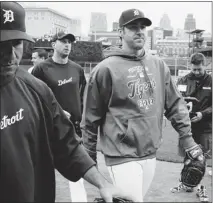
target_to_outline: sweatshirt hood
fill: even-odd
[[[129,59],[130,60],[137,60],[135,61],[143,60],[146,56],[146,52],[144,52],[139,56],[133,55],[135,54],[130,54],[125,51],[119,47],[117,46],[112,46],[110,47],[109,47],[103,50],[104,59],[105,58],[107,58],[113,56],[118,56]]]

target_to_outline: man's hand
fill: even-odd
[[[64,110],[63,110],[66,115],[69,120],[71,116],[70,113]]]
[[[99,189],[101,197],[106,201],[104,202],[113,202],[113,197],[119,197],[128,200],[135,201],[130,193],[128,194],[120,189],[112,185],[97,169],[96,166],[93,166],[85,173],[83,178],[90,183]]]
[[[122,198],[123,199],[130,200],[134,202],[134,199],[131,194],[127,194],[123,191],[120,189],[116,187],[111,184],[109,184],[109,186],[99,189],[101,197],[106,201],[104,202],[113,202],[112,199],[116,197]]]
[[[196,116],[191,119],[191,122],[194,123],[195,123],[201,120],[202,118],[203,117],[201,112],[196,112]]]

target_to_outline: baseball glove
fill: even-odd
[[[191,159],[186,153],[186,156],[184,160],[184,166],[181,172],[181,180],[182,184],[188,187],[195,187],[199,184],[203,177],[205,173],[206,167],[206,160],[204,156],[203,155],[203,160]]]
[[[132,201],[120,198],[116,197],[118,198],[113,198],[113,203],[127,203],[130,202],[128,203],[132,202]],[[94,202],[101,203],[105,203],[105,200],[102,198],[95,198]]]

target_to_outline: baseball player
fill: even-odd
[[[199,146],[195,143],[192,137],[190,119],[187,107],[181,95],[178,91],[171,77],[169,69],[165,63],[160,59],[147,53],[144,48],[147,33],[146,28],[152,24],[151,20],[144,16],[143,12],[137,9],[129,9],[123,11],[119,19],[119,34],[122,44],[121,48],[117,47],[113,47],[104,54],[106,58],[95,67],[92,72],[86,87],[82,124],[83,139],[84,145],[91,157],[96,161],[96,151],[98,128],[100,126],[100,148],[105,157],[105,161],[114,184],[121,187],[126,192],[130,191],[137,202],[143,202],[144,197],[153,179],[156,166],[156,153],[162,142],[162,124],[164,112],[166,117],[171,121],[172,125],[179,134],[179,147],[190,153],[198,151],[195,158],[199,157],[202,158],[202,151]]]
[[[74,35],[60,31],[53,36],[52,41],[52,46],[54,50],[53,56],[42,62],[36,65],[31,74],[40,79],[46,83],[52,90],[57,100],[62,107],[69,119],[71,119],[75,127],[76,133],[81,137],[80,121],[81,121],[83,105],[83,97],[84,89],[86,84],[86,80],[84,74],[84,70],[79,65],[68,59],[71,49],[71,45],[75,40]],[[83,183],[83,178],[76,183],[70,182],[71,194],[71,198],[73,202],[87,202],[87,197],[86,192]]]
[[[131,196],[121,191],[108,182],[97,170],[95,163],[89,156],[82,145],[80,139],[76,134],[73,125],[64,113],[61,107],[56,100],[53,93],[47,85],[20,68],[19,64],[23,54],[23,40],[25,40],[33,42],[32,38],[26,34],[25,21],[25,12],[23,7],[15,2],[0,2],[0,17],[1,25],[0,29],[1,33],[0,42],[0,89],[1,95],[0,99],[1,105],[1,109],[0,113],[1,123],[0,127],[1,133],[1,160],[0,169],[1,173],[0,188],[0,202],[55,202],[55,168],[64,176],[71,181],[77,181],[82,177],[98,188],[102,197],[106,202],[112,202],[113,197],[119,196],[131,200]]]

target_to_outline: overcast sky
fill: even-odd
[[[179,28],[183,29],[184,27],[185,18],[187,17],[187,14],[192,13],[196,21],[196,28],[206,30],[206,32],[212,32],[212,2],[149,2],[73,2],[24,2],[25,6],[35,6],[48,7],[53,9],[59,12],[64,14],[69,17],[77,17],[81,19],[82,23],[82,30],[83,34],[87,34],[89,30],[90,22],[90,18],[91,12],[102,12],[107,14],[108,30],[111,31],[112,27],[112,22],[118,21],[120,15],[122,11],[131,8],[136,8],[142,10],[145,14],[145,16],[151,19],[153,24],[151,28],[154,26],[159,26],[160,20],[164,13],[168,14],[171,22],[171,26],[175,29]]]

